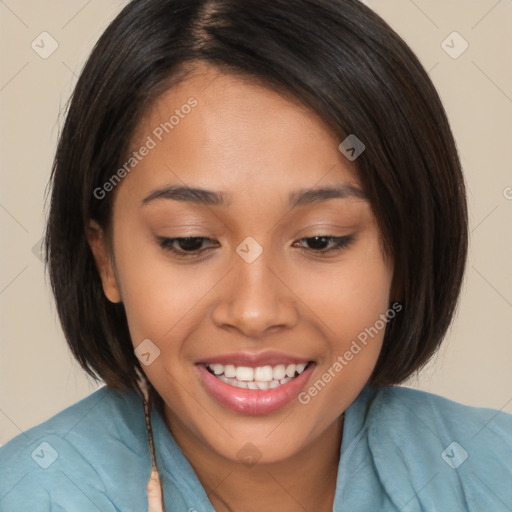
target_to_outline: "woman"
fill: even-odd
[[[2,447],[1,510],[199,511],[364,511],[505,510],[512,505],[512,417],[497,411],[467,407],[430,394],[396,387],[435,354],[453,317],[460,290],[467,251],[467,211],[463,177],[453,137],[437,92],[413,53],[382,19],[356,0],[236,1],[135,0],[127,5],[102,35],[82,72],[73,95],[55,159],[46,240],[47,263],[61,323],[73,354],[89,374],[105,381],[106,386]]]

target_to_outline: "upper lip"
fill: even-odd
[[[304,357],[296,356],[275,351],[266,351],[261,353],[241,352],[220,355],[204,358],[196,362],[196,364],[216,364],[252,367],[254,368],[264,366],[275,366],[281,364],[306,364],[312,360]]]

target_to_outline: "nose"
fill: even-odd
[[[213,309],[212,317],[214,322],[218,327],[237,331],[248,338],[258,339],[272,331],[291,328],[297,324],[299,316],[298,300],[287,282],[289,278],[289,271],[286,276],[270,259],[265,250],[255,261],[248,263],[234,253],[233,262],[234,268],[228,275]]]

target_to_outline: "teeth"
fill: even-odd
[[[286,375],[286,368],[285,366],[281,364],[273,368],[273,379],[279,381],[277,380],[283,379]]]
[[[273,375],[273,371],[271,366],[265,366],[263,367],[257,367],[254,372],[254,379],[257,381],[271,382]]]
[[[303,364],[296,365],[296,371],[300,374],[304,371],[307,365],[307,363],[301,363]]]
[[[254,369],[249,367],[245,367],[241,366],[236,368],[236,379],[239,381],[253,381],[254,379]]]
[[[269,383],[264,381],[258,381],[257,383],[256,381],[257,388],[260,390],[267,390],[269,387]]]
[[[286,368],[286,376],[289,377],[293,377],[295,374],[296,369],[296,365],[292,364],[289,364]]]
[[[219,364],[212,364],[214,365],[210,365],[210,367],[213,371],[215,375],[219,375],[223,373],[224,371],[224,369],[223,365]]]
[[[282,363],[275,366],[265,366],[253,368],[244,366],[224,365],[215,363],[206,365],[209,370],[222,381],[236,387],[247,389],[262,390],[272,389],[281,385],[285,384],[291,380],[297,375],[303,373],[308,363],[283,365]]]
[[[224,375],[229,378],[234,378],[236,375],[236,369],[234,365],[228,365],[224,366]]]

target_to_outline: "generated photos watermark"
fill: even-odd
[[[164,134],[169,134],[198,104],[198,100],[191,96],[179,109],[175,109],[174,114],[170,116],[169,120],[161,123],[147,136],[146,140],[136,152],[135,150],[125,163],[100,187],[94,189],[93,194],[96,199],[101,200],[119,184],[157,145],[157,144],[163,140]]]
[[[310,403],[311,399],[319,394],[362,350],[369,342],[369,336],[372,340],[387,324],[391,320],[402,310],[402,305],[396,301],[385,313],[380,315],[379,319],[375,322],[373,326],[366,328],[358,334],[357,339],[353,340],[349,348],[345,351],[343,355],[338,355],[335,362],[306,390],[302,392],[298,395],[298,402],[304,405]]]

